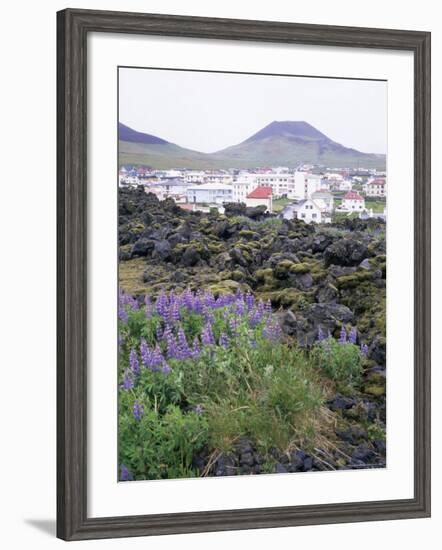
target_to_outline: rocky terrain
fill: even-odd
[[[357,326],[358,344],[367,345],[367,359],[363,379],[358,388],[350,392],[343,388],[332,388],[327,403],[334,434],[333,444],[314,451],[296,450],[289,455],[274,451],[276,471],[287,472],[342,468],[381,467],[385,465],[385,412],[386,348],[385,331],[386,268],[385,223],[375,220],[350,220],[328,225],[307,225],[301,221],[286,221],[264,213],[262,207],[250,208],[236,204],[227,205],[225,214],[184,211],[171,200],[160,202],[156,197],[141,189],[119,191],[119,281],[123,290],[140,299],[145,295],[157,296],[161,290],[210,289],[216,296],[234,292],[239,288],[265,301],[270,300],[284,333],[307,349],[317,340],[319,330],[338,338],[342,326]],[[238,468],[243,473],[261,473],[260,458],[251,441],[245,437],[236,444],[233,453],[216,457],[210,464],[205,456],[195,456],[195,466],[214,475],[229,475]]]

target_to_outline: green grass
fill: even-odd
[[[386,205],[386,203],[385,199],[381,199],[367,198],[366,196],[365,200],[365,204],[367,209],[373,209],[373,212],[378,213],[383,213]]]
[[[356,167],[362,163],[365,167],[385,169],[385,157],[346,150],[336,150],[332,148],[324,151],[320,154],[316,143],[307,140],[302,143],[294,144],[292,140],[281,136],[273,138],[251,142],[244,142],[215,153],[204,153],[183,148],[174,144],[147,144],[119,141],[119,165],[145,165],[160,169],[177,168],[204,169],[255,168],[261,166],[283,166],[296,167],[301,161],[326,166]]]
[[[283,210],[284,207],[292,202],[290,199],[286,198],[281,198],[273,200],[273,212],[277,213]]]
[[[271,448],[287,452],[294,448],[312,449],[331,434],[330,415],[323,406],[335,384],[350,386],[357,380],[361,358],[357,346],[341,346],[331,342],[327,349],[319,347],[313,353],[300,349],[295,342],[284,338],[275,319],[267,310],[257,324],[250,325],[251,312],[235,313],[235,305],[211,309],[213,342],[208,344],[202,336],[207,326],[207,313],[200,314],[182,307],[179,322],[172,325],[172,339],[180,343],[179,330],[183,332],[190,347],[198,339],[200,351],[176,358],[170,351],[170,341],[157,330],[166,326],[163,317],[154,312],[147,316],[143,305],[140,309],[120,305],[127,313],[127,319],[120,320],[119,387],[119,462],[127,467],[134,479],[158,479],[200,476],[193,464],[194,455],[202,452],[206,456],[230,452],[241,437],[249,438],[265,462],[272,463]],[[145,367],[142,345],[152,351],[157,346],[163,356],[158,368]],[[137,406],[141,413],[138,417],[133,413]],[[221,334],[228,341],[222,344]],[[164,370],[166,357],[168,368]]]

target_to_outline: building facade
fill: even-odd
[[[247,195],[245,202],[247,206],[251,207],[260,206],[266,206],[266,212],[270,213],[273,211],[272,200],[272,196],[273,192],[272,187],[266,187],[262,186],[258,187]]]
[[[360,212],[365,210],[365,202],[364,198],[354,191],[348,191],[342,200],[341,207],[337,210],[348,212]]]
[[[232,186],[230,185],[217,184],[213,183],[209,183],[196,186],[191,186],[187,188],[187,202],[195,204],[199,203],[214,204],[221,204],[225,202],[232,202]]]
[[[325,210],[324,207],[317,202],[311,199],[305,199],[298,202],[286,206],[282,212],[282,217],[285,219],[298,219],[303,221],[306,223],[331,223],[331,214]]]
[[[381,198],[386,197],[386,180],[382,178],[375,178],[370,180],[365,184],[364,189],[367,197],[377,197]]]

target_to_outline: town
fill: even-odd
[[[119,187],[134,187],[143,186],[146,193],[154,193],[160,201],[170,197],[184,210],[209,212],[213,208],[223,213],[225,203],[243,203],[249,207],[264,206],[266,212],[276,214],[285,219],[300,219],[308,223],[331,223],[335,218],[348,216],[366,219],[375,217],[385,220],[387,215],[386,200],[386,172],[377,170],[361,168],[353,169],[327,168],[303,164],[292,170],[286,167],[273,167],[248,170],[183,170],[179,169],[157,170],[142,166],[121,166],[119,172]]]

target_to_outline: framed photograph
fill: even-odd
[[[430,33],[424,32],[66,9],[58,14],[58,381],[57,385],[58,435],[58,537],[72,540],[426,517],[430,515]]]

